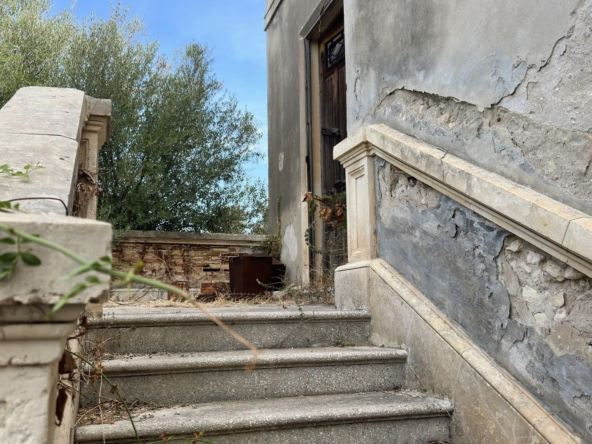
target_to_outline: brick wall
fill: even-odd
[[[214,283],[229,283],[229,258],[244,253],[251,253],[256,251],[258,246],[267,237],[256,235],[204,234],[184,233],[130,231],[125,238],[113,247],[112,255],[115,261],[131,265],[142,259],[144,263],[143,276],[169,282],[184,281],[189,283],[189,293],[197,293]]]

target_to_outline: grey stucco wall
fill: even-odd
[[[270,224],[270,233],[277,233],[277,199],[282,196],[281,209],[282,233],[282,261],[287,265],[288,273],[292,279],[296,278],[302,262],[302,241],[306,227],[302,226],[300,215],[303,196],[301,192],[301,169],[306,168],[305,159],[300,152],[301,138],[307,138],[306,132],[301,133],[300,122],[301,93],[300,88],[300,70],[301,46],[299,33],[321,0],[283,0],[281,3],[267,29],[268,97],[268,135]]]
[[[463,328],[472,339],[515,377],[554,413],[564,420],[588,442],[592,442],[592,322],[592,280],[571,268],[554,260],[548,255],[456,202],[425,185],[380,159],[376,159],[378,254],[411,282],[454,322]]]
[[[434,1],[430,0],[345,0],[348,100],[348,130],[350,134],[361,126],[372,123],[383,123],[433,144],[442,149],[584,211],[592,214],[592,65],[592,0],[536,0],[483,2],[479,0]]]

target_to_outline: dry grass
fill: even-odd
[[[79,409],[76,427],[97,424],[113,424],[118,421],[129,421],[126,411],[118,400],[107,400],[100,403]],[[136,417],[142,413],[154,411],[165,407],[157,405],[146,403],[136,400],[128,404],[129,411]]]
[[[285,306],[316,305],[334,306],[334,289],[332,276],[330,280],[326,278],[318,282],[303,286],[297,286],[288,284],[284,285],[284,289],[279,291],[270,291],[258,296],[233,294],[223,292],[219,293],[213,301],[207,302],[198,301],[203,305],[210,308],[255,305],[281,305]],[[135,290],[133,297],[126,301],[120,301],[112,299],[103,306],[106,307],[135,306],[142,307],[161,307],[194,308],[193,300],[184,301],[174,300],[146,300],[142,298],[142,292]]]

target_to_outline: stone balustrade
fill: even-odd
[[[435,146],[381,124],[365,126],[335,147],[334,156],[346,168],[349,263],[335,271],[335,296],[338,309],[364,309],[372,313],[372,344],[408,348],[409,383],[414,389],[428,390],[452,400],[455,411],[451,425],[456,442],[544,442],[561,444],[591,441],[592,425],[589,403],[592,380],[592,362],[590,358],[592,277],[592,216],[549,196],[467,162]]]
[[[69,249],[89,260],[110,254],[112,233],[110,224],[96,221],[96,199],[99,149],[109,137],[111,101],[94,99],[77,90],[53,88],[29,87],[20,90],[0,111],[0,165],[8,165],[14,170],[23,171],[25,165],[43,165],[43,169],[31,171],[29,181],[22,177],[0,174],[0,202],[20,198],[20,212],[0,214],[0,223],[31,234],[35,234]],[[70,442],[77,401],[69,393],[65,404],[62,396],[58,397],[58,378],[66,379],[66,375],[59,375],[58,364],[63,355],[68,337],[77,329],[77,320],[89,303],[101,303],[108,298],[108,282],[89,288],[72,299],[48,321],[46,315],[54,303],[76,283],[76,279],[59,279],[76,268],[76,263],[57,252],[28,242],[20,248],[38,256],[43,264],[33,268],[20,263],[11,279],[0,282],[0,442],[31,443]],[[64,412],[60,427],[56,427],[56,402],[60,404],[59,410]],[[15,249],[13,245],[1,244],[0,254]]]

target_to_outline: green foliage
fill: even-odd
[[[60,69],[59,62],[62,56],[67,49],[73,28],[73,16],[65,12],[50,17],[51,4],[49,0],[0,0],[0,105],[4,104],[20,87],[38,85],[54,85]]]
[[[7,164],[0,165],[0,174],[4,174],[15,177],[20,177],[28,181],[31,181],[29,174],[31,172],[39,169],[43,169],[45,167],[40,163],[35,164],[37,165],[28,164],[23,167],[23,171],[15,170]]]
[[[113,106],[111,138],[100,151],[100,175],[99,218],[109,221],[118,229],[243,233],[259,233],[268,231],[263,218],[267,205],[266,189],[262,182],[248,180],[245,165],[262,157],[254,148],[260,136],[253,114],[239,107],[236,98],[227,92],[213,74],[209,47],[196,43],[188,44],[171,60],[158,54],[158,42],[148,41],[143,32],[143,23],[132,17],[118,4],[112,8],[110,19],[105,20],[92,16],[79,24],[70,13],[65,12],[52,16],[49,0],[0,0],[0,105],[4,104],[19,87],[40,85],[77,88],[94,97],[111,99]]]
[[[35,255],[29,252],[25,252],[21,250],[21,245],[29,241],[16,237],[5,237],[0,239],[0,244],[16,246],[16,251],[7,252],[0,254],[0,281],[7,280],[11,278],[17,266],[21,261],[28,266],[37,266],[41,265],[41,260]]]
[[[12,204],[11,202],[1,201],[0,202],[0,213],[11,213],[15,211],[19,211],[19,204]]]

